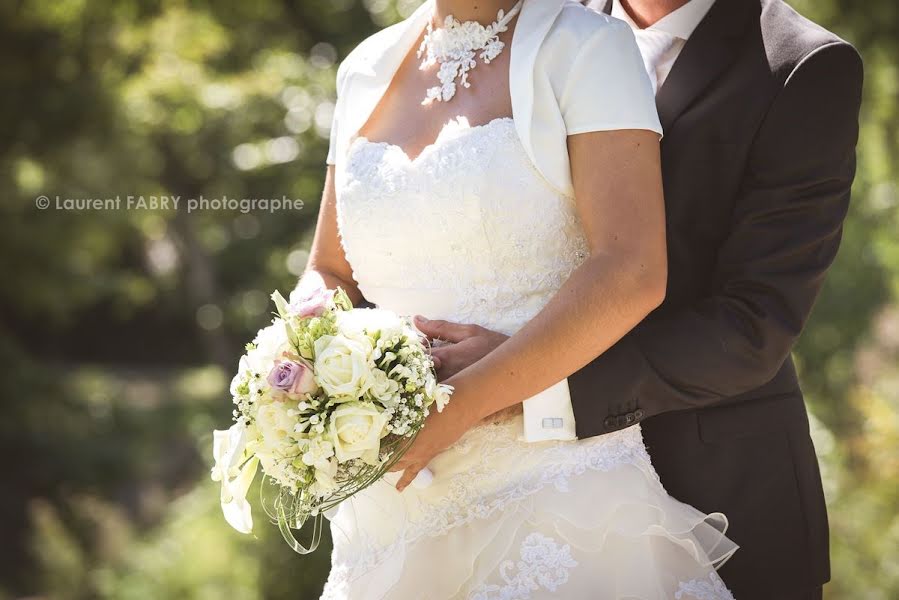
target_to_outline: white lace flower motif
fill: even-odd
[[[699,600],[734,600],[733,596],[721,578],[715,572],[711,572],[707,579],[695,579],[685,582],[680,582],[678,589],[675,595],[675,600],[686,600],[690,599]]]
[[[569,570],[580,564],[571,556],[571,549],[569,545],[562,545],[552,538],[537,532],[532,532],[524,539],[520,548],[520,560],[514,562],[510,560],[504,561],[500,566],[500,575],[504,582],[502,585],[492,584],[481,584],[469,596],[469,600],[525,600],[531,597],[531,592],[543,589],[554,593],[569,580]]]
[[[427,105],[435,101],[450,101],[457,91],[456,79],[463,88],[469,88],[468,72],[477,66],[477,56],[487,65],[500,54],[506,45],[498,39],[500,34],[508,30],[508,25],[521,9],[520,1],[507,13],[500,10],[494,23],[485,26],[475,21],[460,22],[450,15],[445,18],[443,27],[435,29],[429,21],[423,41],[417,53],[418,58],[424,57],[420,66],[420,70],[425,70],[439,63],[438,78],[440,85],[429,88],[422,104]]]

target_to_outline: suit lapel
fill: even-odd
[[[667,130],[701,93],[733,62],[740,48],[739,40],[743,37],[751,15],[751,2],[747,0],[717,0],[688,40],[656,96],[656,103],[663,129]]]
[[[667,130],[688,107],[724,70],[735,59],[740,47],[738,43],[752,19],[751,0],[717,0],[685,45],[656,96],[656,103],[663,129]],[[586,0],[586,6],[610,15],[613,0]]]

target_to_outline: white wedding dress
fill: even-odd
[[[332,570],[324,591],[323,599],[479,600],[570,599],[638,599],[718,600],[732,597],[715,571],[737,548],[724,534],[727,522],[722,514],[707,515],[668,496],[653,469],[638,426],[599,437],[572,442],[521,443],[521,415],[501,422],[479,425],[431,462],[432,485],[396,492],[394,473],[338,507],[330,517],[334,545]],[[555,193],[529,160],[509,117],[471,128],[464,121],[450,123],[421,155],[411,160],[399,147],[358,138],[350,145],[338,191],[338,222],[345,251],[361,291],[368,300],[396,312],[473,323],[510,335],[536,315],[587,255],[588,249],[577,219],[573,199]]]

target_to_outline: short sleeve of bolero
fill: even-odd
[[[596,28],[581,46],[571,63],[571,68],[559,93],[558,103],[568,136],[589,132],[627,129],[647,129],[661,134],[662,130],[657,113],[653,91],[631,28],[626,23],[609,17],[602,26]]]

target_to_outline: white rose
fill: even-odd
[[[297,423],[297,418],[290,413],[290,407],[287,403],[279,402],[274,402],[259,406],[256,415],[256,427],[261,435],[263,444],[271,449],[276,448],[288,441]]]
[[[341,463],[352,459],[360,458],[367,463],[373,465],[378,464],[380,441],[389,418],[376,405],[359,402],[348,402],[338,406],[331,415],[329,425],[329,433],[332,439],[336,456]]]
[[[256,374],[265,375],[269,373],[275,360],[281,357],[284,352],[290,349],[285,323],[280,319],[276,319],[271,325],[259,331],[254,341],[255,348],[247,353],[246,357],[249,370]]]
[[[395,394],[399,392],[400,386],[398,382],[389,378],[385,372],[376,368],[371,370],[371,379],[369,387],[369,394],[375,399],[384,403],[388,403]]]
[[[323,336],[314,342],[315,359],[315,374],[319,384],[329,396],[359,398],[367,391],[371,377],[369,358],[372,349],[371,344],[364,339],[350,339],[342,335]]]

